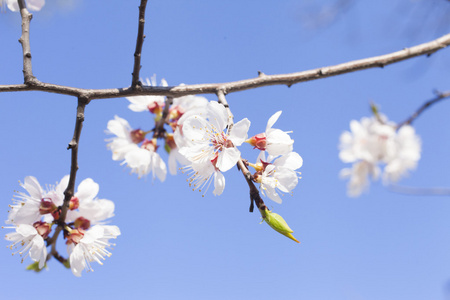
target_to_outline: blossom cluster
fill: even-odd
[[[63,225],[63,230],[69,256],[68,262],[72,271],[75,276],[81,276],[82,270],[92,271],[91,263],[95,261],[102,264],[102,260],[111,255],[108,249],[113,245],[109,240],[121,234],[118,226],[105,225],[106,220],[114,216],[114,203],[110,200],[97,198],[99,185],[89,178],[84,180],[80,183],[74,196],[70,200],[64,221],[62,217],[62,207],[64,203],[64,191],[69,181],[69,175],[63,177],[59,183],[54,186],[48,186],[44,190],[34,176],[27,176],[21,185],[27,192],[18,192],[14,197],[9,213],[5,228],[14,229],[4,237],[11,242],[10,249],[18,249],[13,255],[17,253],[23,257],[22,261],[29,256],[36,264],[36,270],[42,270],[50,256],[47,251],[47,247],[53,228]]]
[[[280,111],[271,116],[264,132],[248,138],[250,121],[246,118],[234,124],[231,119],[225,106],[215,101],[208,101],[205,97],[189,96],[174,98],[171,104],[165,96],[138,96],[127,98],[130,102],[129,109],[136,112],[147,111],[154,115],[155,128],[151,130],[133,129],[127,121],[117,116],[108,123],[106,132],[116,136],[108,139],[107,147],[112,150],[114,160],[118,160],[130,167],[132,173],[137,173],[139,177],[152,173],[153,178],[157,177],[160,181],[164,181],[167,173],[166,165],[157,152],[159,148],[158,139],[163,139],[165,144],[164,148],[169,154],[169,170],[174,176],[177,172],[177,164],[183,166],[183,173],[187,173],[190,187],[201,192],[206,193],[210,185],[214,185],[213,195],[221,195],[225,187],[225,178],[223,174],[237,164],[242,155],[238,148],[245,142],[253,146],[259,153],[256,163],[244,162],[255,169],[253,180],[260,185],[260,189],[262,194],[281,204],[280,193],[290,193],[298,182],[299,174],[296,170],[302,166],[303,161],[300,155],[293,151],[293,141],[287,132],[272,127],[281,115]],[[158,124],[166,124],[170,128],[171,134],[165,129],[157,128]],[[156,81],[153,77],[151,83],[147,78],[147,85],[156,86]],[[167,82],[163,79],[160,85],[167,86]],[[151,140],[145,137],[152,132]]]
[[[360,122],[353,120],[350,123],[350,131],[343,132],[340,137],[340,150],[339,157],[344,162],[353,164],[351,168],[344,168],[340,173],[341,178],[349,178],[348,189],[348,195],[354,197],[358,196],[369,187],[369,176],[376,180],[381,176],[385,184],[398,181],[401,178],[408,174],[408,171],[415,169],[420,158],[421,148],[421,142],[413,127],[409,125],[404,125],[399,128],[395,123],[388,121],[384,115],[378,114],[376,116],[362,118]],[[380,165],[385,165],[382,172]]]

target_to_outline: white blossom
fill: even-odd
[[[287,154],[293,150],[293,146],[294,140],[292,140],[288,134],[289,132],[285,132],[279,129],[274,129],[272,127],[281,115],[282,111],[278,111],[269,118],[266,128],[265,132],[256,135],[245,142],[247,142],[256,148],[263,151],[267,151],[270,155],[275,156]]]
[[[111,252],[106,248],[111,248],[114,244],[110,243],[109,239],[117,238],[121,234],[119,228],[116,226],[96,225],[85,232],[84,231],[82,239],[77,243],[72,243],[68,245],[68,252],[70,255],[69,259],[72,272],[75,276],[80,277],[83,270],[89,271],[93,271],[91,263],[95,261],[101,265],[103,265],[102,261],[111,256]]]
[[[69,176],[65,175],[57,186],[48,186],[46,191],[44,191],[35,177],[31,176],[27,176],[21,186],[29,193],[18,192],[13,199],[14,204],[10,206],[8,218],[5,222],[7,224],[26,224],[30,225],[40,220],[42,216],[40,212],[41,201],[43,200],[52,202],[56,206],[62,205],[64,198],[64,190],[67,188]],[[51,222],[54,218],[48,213],[45,217]]]
[[[106,145],[113,152],[113,160],[124,160],[121,164],[125,164],[130,167],[132,173],[137,173],[139,178],[152,172],[153,178],[158,177],[159,181],[164,181],[167,173],[167,169],[164,162],[156,151],[156,142],[143,139],[145,134],[139,133],[140,138],[136,138],[135,131],[132,130],[130,124],[125,120],[115,115],[115,119],[108,122],[106,133],[115,135],[117,136],[106,140],[110,142]],[[136,144],[142,142],[141,147]]]
[[[19,248],[19,250],[12,255],[19,253],[20,256],[22,256],[22,263],[25,258],[29,256],[32,260],[39,263],[39,269],[42,269],[44,267],[46,260],[47,252],[43,237],[39,234],[35,227],[31,225],[25,224],[20,224],[16,226],[6,227],[4,228],[14,228],[16,232],[13,232],[6,234],[5,239],[13,243],[8,247],[12,250],[14,248]]]
[[[421,144],[420,138],[416,135],[413,127],[409,125],[403,125],[398,131],[394,141],[395,146],[387,159],[386,158],[387,164],[384,170],[383,178],[386,181],[396,182],[402,177],[408,174],[408,171],[415,169],[419,160],[420,160]]]
[[[74,222],[77,218],[82,217],[88,220],[91,225],[99,224],[103,224],[105,220],[114,217],[114,210],[115,206],[113,201],[105,199],[100,199],[96,198],[99,190],[99,185],[90,178],[87,178],[81,182],[78,186],[77,191],[71,201],[77,200],[78,204],[78,210],[74,209],[67,212],[66,223]]]
[[[349,179],[347,186],[347,194],[351,197],[357,197],[363,192],[368,189],[370,181],[369,180],[369,175],[373,180],[377,180],[381,171],[379,167],[375,164],[370,163],[366,161],[362,160],[354,163],[351,168],[345,168],[341,170],[339,176],[343,179]]]
[[[112,138],[105,140],[110,142],[106,145],[112,152],[113,157],[111,158],[114,160],[123,160],[126,154],[133,150],[140,148],[133,142],[131,134],[132,129],[127,120],[124,119],[117,116],[112,120],[108,121],[106,133],[115,135],[117,136]]]
[[[207,106],[202,115],[190,115],[184,122],[182,128],[183,135],[186,140],[180,149],[180,153],[186,157],[192,164],[186,169],[193,171],[191,173],[190,183],[194,185],[194,189],[209,186],[210,179],[214,178],[215,189],[213,194],[220,195],[225,187],[225,180],[221,172],[224,172],[235,166],[240,156],[240,151],[235,147],[241,145],[247,138],[247,133],[251,122],[246,118],[236,123],[229,134],[227,128],[229,120],[228,114],[224,106],[214,101],[210,101]]]
[[[348,189],[349,196],[355,197],[360,195],[364,191],[368,189],[370,183],[369,176],[376,181],[383,172],[383,179],[384,183],[396,182],[410,170],[415,168],[420,157],[421,146],[419,137],[415,133],[414,129],[409,125],[404,125],[397,131],[394,123],[388,121],[386,117],[382,115],[378,115],[378,117],[362,118],[360,122],[353,120],[350,123],[350,130],[341,134],[340,141],[340,151],[339,156],[342,161],[348,163],[353,163],[352,168],[346,168],[341,171],[340,178],[349,178]],[[379,166],[381,164],[385,165],[382,172]]]
[[[251,122],[246,118],[236,123],[233,127],[230,134],[224,131],[228,124],[228,115],[224,106],[212,100],[207,107],[207,114],[206,118],[198,115],[191,116],[184,122],[183,129],[184,135],[188,141],[193,143],[191,145],[182,147],[180,151],[188,159],[192,162],[202,163],[208,161],[214,165],[219,170],[223,172],[227,171],[235,165],[240,157],[240,151],[235,147],[241,145],[247,138],[247,133]]]
[[[260,176],[257,177],[257,180],[260,184],[260,190],[263,195],[267,194],[270,199],[278,203],[283,202],[278,192],[285,193],[291,193],[298,183],[299,175],[300,173],[295,171],[303,165],[303,160],[299,154],[295,152],[291,152],[285,155],[279,157],[272,162],[273,163],[266,162],[263,151],[262,150],[258,158],[260,166],[263,166],[263,170]],[[269,161],[271,160],[269,156]]]

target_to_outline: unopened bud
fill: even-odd
[[[185,109],[177,105],[173,106],[172,106],[169,111],[169,119],[172,120],[177,120],[185,113]]]
[[[39,263],[41,262],[37,261],[31,264],[26,267],[26,270],[38,272],[42,271],[45,268],[39,269]],[[46,264],[43,266],[46,267]]]
[[[166,144],[169,148],[171,150],[176,148],[177,146],[177,144],[175,144],[175,140],[173,136],[173,133],[168,133],[166,136]]]
[[[160,105],[155,101],[148,105],[148,108],[150,112],[155,114],[156,115],[161,115],[163,110],[164,105]]]
[[[301,243],[292,235],[293,231],[281,216],[275,213],[273,213],[266,208],[264,210],[260,210],[260,212],[264,221],[271,227],[276,231],[282,234],[298,243]]]
[[[70,231],[65,234],[65,238],[67,239],[66,244],[68,245],[74,243],[76,246],[84,236],[84,231],[81,229],[70,229]]]
[[[152,140],[148,140],[146,139],[141,146],[141,148],[145,149],[152,152],[156,152],[156,151],[158,147],[156,141],[156,139]]]
[[[74,210],[78,208],[79,206],[79,200],[76,196],[72,197],[69,203],[69,210]]]
[[[46,239],[50,233],[51,231],[51,224],[40,221],[33,223],[33,226],[39,234],[40,235],[41,235],[43,239]]]
[[[246,142],[258,149],[264,151],[266,148],[266,135],[265,133],[261,133],[252,137],[245,141]]]
[[[75,228],[80,229],[86,230],[89,229],[90,225],[90,220],[87,219],[83,217],[78,217],[74,222],[74,224]]]
[[[53,203],[51,199],[46,198],[42,198],[41,201],[39,211],[41,215],[52,213],[56,210],[57,210],[57,206]]]
[[[145,134],[146,135],[144,131],[140,129],[137,129],[130,132],[130,136],[133,143],[138,144],[142,142],[145,138]]]

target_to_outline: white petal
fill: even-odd
[[[153,169],[152,171],[158,178],[162,183],[165,180],[167,172],[167,169],[165,163],[157,153],[153,153],[152,162]]]
[[[189,141],[192,142],[196,143],[201,142],[208,142],[209,140],[207,135],[207,131],[209,127],[207,121],[203,118],[199,116],[193,116],[189,118],[184,121],[183,128],[182,127],[184,137]]]
[[[70,255],[69,262],[70,260],[70,265],[72,272],[75,276],[80,277],[83,270],[86,266],[86,262],[85,260],[83,251],[80,244],[77,244]]]
[[[237,148],[233,147],[231,148],[224,148],[220,154],[219,154],[216,166],[220,171],[225,172],[235,166],[238,161],[240,157],[240,152]]]
[[[215,101],[210,101],[207,107],[207,110],[208,118],[211,124],[215,127],[217,132],[220,132],[224,130],[228,124],[228,120],[229,120],[227,111],[225,107],[221,104]]]
[[[301,156],[297,153],[295,152],[291,152],[287,154],[282,156],[274,161],[275,166],[290,168],[289,169],[293,170],[297,170],[299,168],[303,165],[303,160]]]
[[[216,171],[214,175],[214,184],[215,188],[213,192],[214,195],[221,195],[224,190],[225,186],[225,179],[222,173],[217,171]]]
[[[283,111],[278,111],[269,118],[266,128],[266,132],[273,126],[280,116],[282,112]]]
[[[43,191],[38,181],[35,177],[31,176],[27,176],[24,180],[24,182],[22,185],[23,188],[26,189],[29,194],[32,198],[39,199],[39,201],[42,197]]]
[[[92,201],[97,195],[99,191],[99,187],[98,183],[94,182],[91,178],[88,178],[84,180],[78,185],[77,191],[75,195],[79,200],[80,202],[85,201]]]
[[[107,128],[110,134],[114,134],[119,137],[122,138],[131,140],[130,134],[131,128],[127,120],[124,119],[117,116],[116,115],[114,120],[112,120],[108,121]]]
[[[250,125],[250,121],[246,118],[238,122],[233,126],[229,137],[235,146],[240,146],[248,137],[247,133],[249,129]]]
[[[67,189],[70,177],[69,175],[65,175],[58,184],[55,189],[56,193],[60,198],[64,199],[64,191]]]
[[[280,204],[282,203],[282,200],[276,191],[276,189],[271,187],[266,187],[265,192],[266,190],[267,197],[268,197],[272,200]]]

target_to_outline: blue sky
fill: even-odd
[[[450,299],[450,203],[448,197],[403,195],[391,192],[379,182],[372,184],[369,192],[356,199],[346,197],[346,182],[338,178],[339,171],[347,166],[338,160],[338,136],[349,127],[350,120],[370,115],[369,102],[373,100],[392,121],[401,122],[433,95],[433,89],[448,91],[449,50],[445,49],[427,57],[420,57],[380,69],[373,69],[295,85],[291,87],[274,86],[230,94],[227,99],[236,121],[246,117],[251,121],[250,135],[263,132],[268,118],[279,109],[283,111],[276,128],[293,131],[294,149],[303,157],[302,178],[292,196],[286,195],[281,205],[265,198],[266,204],[284,217],[302,244],[296,244],[262,224],[258,213],[249,213],[248,187],[240,173],[233,169],[227,172],[225,193],[216,198],[210,189],[205,197],[188,189],[185,175],[170,176],[162,183],[149,177],[140,180],[112,158],[105,141],[106,123],[116,115],[125,118],[135,127],[152,127],[149,114],[129,111],[127,99],[94,100],[88,105],[80,144],[77,182],[90,177],[100,184],[99,197],[115,201],[116,211],[112,222],[123,231],[111,256],[103,266],[94,265],[95,271],[77,278],[53,259],[49,263],[49,270],[36,274],[25,271],[18,257],[12,257],[5,240],[0,251],[0,285],[4,299],[28,299],[38,292],[73,299],[116,299],[144,297],[151,299],[329,299],[337,300]],[[269,74],[296,72],[391,52],[434,39],[448,31],[448,25],[441,18],[450,6],[446,1],[434,1],[435,10],[423,1],[362,1],[355,3],[328,26],[314,30],[305,26],[305,14],[311,16],[310,8],[331,1],[189,1],[148,1],[141,77],[165,78],[170,85],[234,81],[257,76],[257,70]],[[113,2],[77,0],[67,1],[49,0],[43,10],[35,13],[31,25],[31,45],[34,73],[41,81],[84,88],[124,87],[130,85],[137,26],[138,0]],[[0,150],[2,165],[0,191],[5,218],[14,191],[20,189],[18,181],[29,175],[37,177],[41,184],[53,184],[70,171],[70,152],[65,149],[72,136],[75,120],[76,98],[39,92],[0,93],[2,112],[0,137],[4,145]],[[422,140],[422,157],[416,170],[399,184],[416,187],[449,187],[450,176],[449,102],[444,101],[425,112],[414,125]],[[20,43],[20,16],[9,11],[1,14],[0,84],[14,84],[23,82]],[[254,161],[257,154],[246,144],[240,148],[244,157]],[[214,101],[215,95],[205,95]]]

